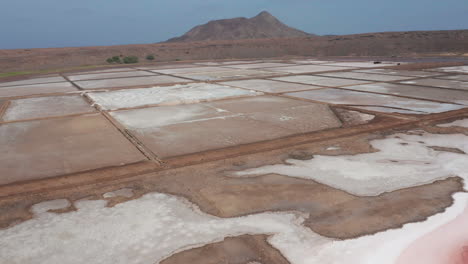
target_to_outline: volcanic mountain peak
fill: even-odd
[[[263,11],[261,12],[256,16],[253,18],[261,18],[266,20],[269,19],[273,19],[277,20],[276,19],[272,14],[267,11]]]
[[[312,36],[311,34],[292,28],[284,24],[275,17],[265,10],[256,16],[250,19],[242,17],[236,18],[211,21],[203,25],[196,26],[188,32],[182,36],[168,40],[168,42],[184,42],[195,41],[218,40],[250,39],[265,38],[279,38],[302,37]]]

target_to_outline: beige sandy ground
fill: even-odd
[[[0,233],[26,225],[35,218],[31,207],[45,201],[65,199],[70,203],[52,212],[58,215],[66,215],[78,209],[79,200],[108,200],[107,208],[139,200],[146,194],[157,192],[182,197],[199,207],[202,212],[225,219],[268,212],[300,212],[307,215],[303,225],[323,237],[337,239],[351,239],[399,228],[408,223],[421,222],[432,216],[442,212],[453,204],[452,194],[464,191],[463,180],[456,175],[375,195],[361,196],[312,180],[271,173],[254,177],[233,177],[233,173],[272,164],[289,164],[290,160],[306,161],[320,155],[337,157],[379,152],[370,143],[398,133],[458,134],[468,136],[468,129],[462,126],[442,127],[436,125],[468,118],[467,93],[462,80],[455,85],[440,85],[467,73],[449,73],[433,69],[426,77],[424,65],[376,65],[380,70],[373,73],[366,67],[361,69],[354,63],[334,63],[347,69],[336,68],[333,72],[365,71],[365,74],[329,73],[325,79],[317,72],[302,72],[298,74],[277,71],[286,64],[294,64],[295,70],[304,67],[292,61],[256,61],[252,71],[245,61],[230,67],[190,65],[186,68],[155,67],[142,70],[130,68],[121,73],[104,71],[64,74],[68,88],[49,86],[39,79],[13,83],[0,82],[0,228]],[[273,234],[242,234],[199,245],[188,245],[168,254],[161,263],[264,263],[287,263],[292,262],[266,240]],[[16,242],[0,237],[0,244],[16,250],[2,252],[11,256],[30,249],[11,246]],[[432,146],[435,152],[466,154],[457,147]],[[353,92],[352,102],[335,94]],[[83,263],[66,256],[60,263]],[[206,83],[199,81],[201,75],[203,80],[215,76],[217,80]],[[27,263],[37,263],[39,252],[35,259],[33,253]],[[197,72],[197,79],[187,79],[191,72]],[[136,219],[123,225],[132,225],[145,219]],[[146,73],[155,76],[152,84]],[[397,82],[409,79],[415,84]],[[394,77],[399,70],[402,78]]]

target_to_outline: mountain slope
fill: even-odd
[[[311,34],[289,27],[267,12],[264,11],[254,17],[249,19],[245,18],[236,18],[211,21],[203,25],[196,26],[188,32],[182,36],[170,39],[166,42],[183,42],[198,41],[221,40],[251,39],[268,38],[287,38],[312,36]]]
[[[226,59],[233,59],[286,58],[307,56],[317,58],[333,56],[374,56],[378,60],[383,60],[393,56],[416,58],[425,57],[429,61],[439,61],[438,57],[450,57],[450,61],[463,61],[468,63],[468,30],[446,30],[441,31],[386,32],[333,36],[325,36],[289,38],[224,40],[211,41],[164,43],[110,46],[27,49],[0,50],[0,73],[23,71],[47,70],[88,65],[102,65],[107,58],[121,54],[138,56],[142,61],[149,54],[154,54],[156,63],[180,60],[184,61]]]

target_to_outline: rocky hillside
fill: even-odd
[[[4,72],[38,70],[63,68],[87,65],[107,65],[106,59],[120,54],[139,57],[141,62],[145,62],[144,58],[149,54],[154,54],[156,63],[169,61],[231,59],[235,58],[242,59],[301,56],[318,57],[342,56],[417,57],[458,57],[468,61],[468,30],[454,30],[452,31],[428,31],[372,33],[335,36],[320,36],[287,38],[223,40],[190,42],[159,43],[151,44],[110,46],[61,48],[0,50],[0,73]]]
[[[285,38],[304,37],[311,36],[311,34],[292,28],[284,24],[268,12],[264,11],[252,18],[236,18],[211,21],[206,24],[197,26],[182,36],[170,39],[166,42],[180,42],[201,41],[224,40],[253,39],[276,38]]]

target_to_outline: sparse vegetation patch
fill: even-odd
[[[112,64],[120,64],[122,63],[127,64],[138,63],[139,61],[138,57],[136,56],[128,56],[124,57],[121,55],[119,56],[114,56],[107,59],[106,60],[107,63]],[[148,55],[147,58],[148,60]],[[121,58],[122,56],[122,60]],[[154,60],[154,57],[153,58]]]
[[[108,58],[106,61],[106,62],[111,64],[114,63],[118,64],[122,63],[120,59],[120,56],[115,56]]]
[[[128,64],[138,63],[139,61],[138,57],[134,56],[128,56],[123,58],[123,63]]]

